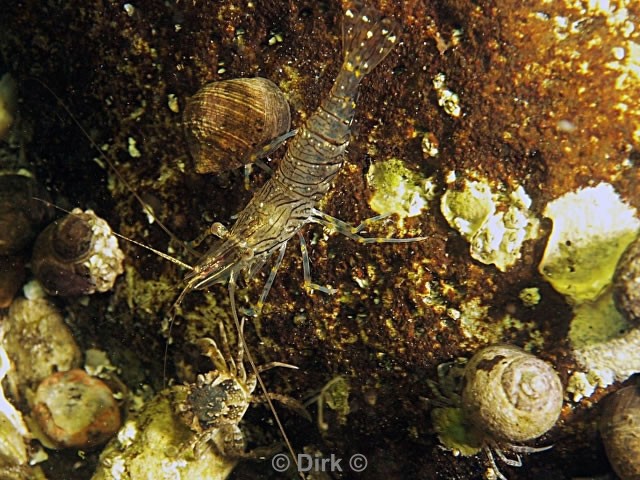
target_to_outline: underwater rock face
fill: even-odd
[[[311,225],[304,229],[313,280],[337,288],[337,296],[304,293],[299,250],[290,245],[261,315],[247,323],[247,344],[258,361],[277,360],[297,365],[299,370],[264,375],[270,391],[305,399],[339,374],[350,384],[350,411],[344,426],[325,410],[327,428],[319,437],[316,426],[289,415],[284,424],[299,451],[334,452],[345,457],[362,447],[370,460],[365,478],[481,478],[476,459],[454,457],[440,450],[431,423],[425,380],[434,378],[436,365],[469,354],[488,343],[507,341],[539,351],[563,376],[579,368],[568,335],[574,311],[568,300],[544,281],[537,269],[546,237],[523,242],[518,260],[503,271],[469,256],[469,243],[437,210],[439,199],[449,188],[447,172],[478,174],[506,195],[520,185],[531,200],[530,212],[541,220],[546,205],[564,194],[608,182],[625,203],[640,208],[640,82],[639,78],[640,6],[628,0],[592,1],[368,1],[403,25],[399,48],[363,83],[346,164],[321,209],[354,224],[372,215],[366,174],[375,162],[400,157],[410,171],[433,180],[435,197],[418,215],[403,220],[413,234],[428,238],[412,245],[358,245]],[[193,170],[179,112],[189,98],[206,82],[261,75],[280,86],[291,104],[292,127],[300,126],[326,94],[341,60],[340,23],[345,2],[281,1],[152,2],[118,3],[28,2],[10,2],[0,16],[0,58],[20,86],[20,116],[34,135],[17,148],[62,207],[94,208],[120,233],[194,263],[183,247],[163,234],[131,195],[138,192],[178,238],[190,240],[216,220],[228,226],[269,176],[261,172],[198,176]],[[85,298],[57,298],[88,346],[127,342],[135,354],[113,356],[116,366],[131,374],[130,386],[160,389],[170,315],[175,312],[167,363],[167,381],[186,381],[193,368],[192,342],[211,333],[213,321],[229,321],[229,305],[224,287],[190,295],[177,311],[170,308],[181,287],[184,272],[137,247],[120,245],[126,252],[127,277],[114,292]],[[596,381],[588,398],[568,405],[547,441],[558,445],[517,469],[506,467],[508,479],[594,476],[610,472],[593,428],[603,394]],[[88,479],[93,473],[92,453],[83,459],[53,452],[46,467],[59,466],[57,478]],[[269,269],[267,265],[237,297],[241,311],[253,313]],[[269,464],[239,463],[236,478],[276,477]],[[249,415],[244,422],[260,435],[278,435],[266,415]],[[31,78],[44,80],[90,135],[84,137],[58,102]],[[114,162],[132,189],[105,167],[100,151]],[[600,360],[619,349],[597,344],[594,353]],[[380,226],[380,235],[395,233],[390,219]],[[538,292],[524,302],[519,295],[525,288]],[[485,335],[469,334],[471,327],[481,326]],[[277,165],[281,151],[274,152],[271,165]],[[87,138],[95,140],[100,149],[92,149]],[[632,336],[625,345],[638,348]]]

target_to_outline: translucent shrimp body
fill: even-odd
[[[215,283],[230,281],[230,290],[241,272],[247,278],[252,278],[275,252],[280,254],[260,300],[265,298],[289,240],[306,224],[312,222],[326,224],[351,237],[363,241],[397,241],[401,239],[366,239],[356,234],[364,227],[354,228],[317,210],[316,206],[331,187],[331,183],[343,164],[345,151],[349,143],[351,122],[354,116],[357,91],[361,80],[387,56],[397,41],[393,20],[381,17],[380,13],[370,9],[356,11],[346,10],[343,31],[344,58],[342,67],[328,96],[290,142],[288,149],[274,174],[256,194],[241,213],[229,232],[217,230],[223,241],[206,253],[186,278],[188,283],[185,291],[204,288]],[[330,290],[310,283],[308,261],[303,243],[303,253],[306,285],[325,291]]]
[[[273,175],[255,195],[238,217],[237,221],[229,231],[216,222],[210,231],[221,238],[220,242],[207,252],[186,276],[187,285],[178,298],[177,303],[191,290],[205,288],[212,284],[227,282],[233,319],[240,332],[240,327],[235,300],[235,290],[238,277],[242,274],[247,279],[253,278],[273,254],[278,254],[257,304],[259,311],[269,291],[285,252],[288,241],[297,233],[301,245],[305,288],[334,293],[332,288],[311,283],[309,259],[304,239],[300,231],[305,224],[318,223],[328,226],[361,243],[388,242],[409,242],[423,239],[367,238],[358,234],[372,220],[379,220],[381,216],[366,221],[356,227],[319,211],[317,205],[331,187],[331,183],[343,165],[345,152],[350,140],[350,128],[355,112],[355,103],[358,87],[363,78],[385,58],[396,44],[395,23],[373,9],[359,8],[346,11],[343,27],[343,64],[329,95],[290,141],[287,152]],[[295,462],[295,455],[242,335],[243,348]]]

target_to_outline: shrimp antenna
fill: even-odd
[[[261,376],[260,371],[256,365],[247,343],[237,315],[237,310],[235,302],[235,277],[232,271],[229,281],[228,287],[230,302],[231,304],[232,316],[244,350],[246,354],[252,369],[255,374],[261,389],[265,396],[266,401],[282,436],[288,451],[291,455],[297,471],[302,480],[306,479],[300,468],[295,452],[277,412],[270,397],[266,386]]]
[[[167,254],[152,247],[142,243],[111,230],[111,233],[115,236],[150,251],[168,261],[188,270],[193,270],[192,266],[181,261]],[[32,198],[58,210],[70,215],[74,215],[74,213],[42,198],[36,197],[32,197]]]
[[[152,217],[166,234],[174,241],[182,245],[192,254],[197,255],[191,248],[173,234],[173,232],[167,227],[154,215],[153,210],[149,204],[142,199],[142,198],[116,167],[112,160],[108,158],[67,106],[57,94],[46,84],[41,80],[35,77],[28,78],[38,83],[54,97],[62,109],[65,111],[72,121],[88,140],[93,148],[97,151],[100,156],[107,164],[117,177],[134,196],[143,208],[144,212]],[[167,258],[166,254],[162,254],[162,258]],[[140,244],[132,241],[131,243]],[[178,262],[173,262],[179,264]]]

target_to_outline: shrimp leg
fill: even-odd
[[[327,214],[315,208],[312,211],[310,221],[320,224],[333,230],[353,240],[363,244],[380,243],[407,243],[421,241],[428,237],[394,238],[396,237],[365,237],[359,234],[363,230],[369,225],[387,218],[389,214],[379,215],[366,219],[356,226]]]

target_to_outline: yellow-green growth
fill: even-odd
[[[368,205],[378,214],[397,214],[400,218],[418,216],[427,205],[429,201],[433,196],[433,185],[430,179],[423,177],[419,174],[408,169],[401,159],[393,158],[373,164],[367,175],[368,186],[374,191]]]
[[[451,407],[446,407],[442,408],[434,408],[431,413],[434,428],[442,445],[448,450],[452,451],[455,455],[472,456],[480,452],[482,448],[482,443],[483,439],[482,434],[473,427],[465,416],[461,408]]]
[[[553,229],[538,270],[557,291],[569,297],[573,304],[595,299],[610,283],[618,260],[625,248],[635,237],[640,227],[640,222],[635,216],[635,209],[624,203],[610,184],[602,183],[597,186],[571,192],[549,203],[543,214],[553,220]]]

